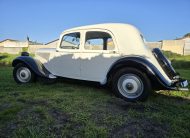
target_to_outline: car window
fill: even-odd
[[[73,33],[67,34],[62,37],[60,48],[63,49],[79,49],[80,41],[80,33],[76,32],[78,33]]]
[[[108,38],[107,43],[107,50],[113,50],[115,46],[114,47],[113,39],[112,38]]]
[[[87,50],[113,50],[115,48],[111,35],[105,32],[94,31],[90,31],[86,33],[86,39],[84,48]]]
[[[97,38],[99,39],[88,39],[85,44],[85,49],[92,50],[103,50],[103,39],[101,38]]]

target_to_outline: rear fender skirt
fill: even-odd
[[[118,69],[124,67],[134,67],[138,69],[144,71],[142,72],[146,72],[146,74],[154,80],[156,84],[160,85],[161,88],[158,89],[172,89],[172,90],[175,88],[170,87],[171,85],[160,72],[153,64],[143,57],[135,56],[131,57],[131,56],[129,57],[125,57],[121,59],[120,59],[113,64],[110,69],[107,75],[107,78]]]
[[[44,77],[49,78],[49,76],[51,73],[45,68],[41,62],[29,56],[20,56],[16,58],[15,58],[12,63],[12,65],[14,68],[17,64],[22,63],[26,64],[35,74],[41,77]]]

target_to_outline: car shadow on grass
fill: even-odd
[[[46,98],[42,97],[38,98],[38,94],[35,95],[37,99],[23,99],[22,93],[17,92],[9,93],[9,98],[15,98],[17,105],[22,105],[22,109],[18,108],[18,112],[10,110],[9,112],[5,112],[6,114],[15,116],[14,120],[8,119],[5,124],[1,124],[0,136],[33,136],[31,135],[48,137],[49,135],[57,137],[82,137],[95,135],[101,137],[105,136],[110,137],[175,137],[173,136],[181,137],[184,135],[188,135],[188,129],[190,125],[188,122],[190,114],[189,110],[190,108],[190,100],[182,97],[169,96],[167,91],[162,93],[153,93],[146,102],[139,102],[131,103],[115,97],[107,88],[97,83],[64,79],[60,79],[55,83],[66,85],[69,87],[80,88],[82,87],[87,88],[91,87],[95,90],[91,93],[105,93],[104,98],[108,97],[103,101],[100,94],[98,100],[90,101],[84,99],[86,98],[90,98],[83,95],[76,96],[72,98],[80,101],[78,101],[65,99],[68,97],[59,97],[59,102],[51,97]],[[9,108],[13,108],[11,104],[7,103],[0,107],[0,114]],[[59,107],[67,106],[67,109],[74,104],[74,109],[66,110]],[[0,119],[6,118],[3,115]],[[55,91],[55,95],[60,94]],[[64,91],[60,90],[64,95]],[[85,93],[85,90],[80,92]],[[0,97],[1,99],[6,97]]]
[[[131,137],[162,137],[177,136],[181,137],[179,132],[182,131],[185,133],[181,135],[187,135],[189,131],[188,129],[190,125],[186,120],[189,120],[190,112],[189,113],[190,104],[190,100],[180,97],[169,96],[157,93],[153,93],[146,102],[140,102],[132,103],[123,101],[119,99],[109,100],[106,104],[102,105],[96,106],[97,108],[94,112],[92,118],[94,118],[99,126],[107,127],[110,128],[109,133],[109,137],[126,137],[124,136]],[[110,120],[106,121],[102,116],[105,116],[105,113],[109,117],[110,115],[110,119],[119,120],[112,124]],[[181,130],[178,132],[174,131],[176,130]]]
[[[95,109],[91,117],[95,120],[95,124],[100,127],[108,128],[108,133],[109,137],[123,137],[127,136],[132,137],[159,137],[178,136],[180,137],[189,133],[188,129],[190,125],[186,120],[190,120],[190,111],[189,113],[190,105],[190,99],[187,97],[177,96],[170,91],[164,91],[160,92],[155,92],[151,93],[147,101],[143,102],[127,102],[119,98],[117,98],[111,95],[111,97],[108,101],[103,103],[99,102],[94,105]],[[100,85],[92,83],[88,85],[88,82],[83,82],[81,83],[83,86],[97,88],[102,90],[110,95],[110,91],[107,87],[103,87]],[[173,132],[176,130],[184,131],[184,135],[183,133]],[[121,120],[117,119],[121,117]],[[112,120],[118,120],[116,121],[110,121]],[[107,116],[107,118],[104,117]]]

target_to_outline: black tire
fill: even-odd
[[[150,81],[146,75],[140,71],[134,68],[125,68],[118,70],[115,74],[112,79],[112,89],[116,96],[121,98],[125,100],[126,101],[134,102],[135,101],[145,101],[148,97],[152,90]]]
[[[14,80],[17,82],[15,83],[22,84],[34,82],[35,78],[35,74],[34,73],[29,67],[22,63],[20,63],[16,65],[13,70],[13,74]],[[17,75],[19,74],[17,73],[22,74],[18,72],[20,72],[22,69],[28,71],[26,72],[30,73],[30,77],[27,78],[29,79],[24,79],[26,80],[19,78],[23,75]]]

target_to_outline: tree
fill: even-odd
[[[190,39],[190,33],[188,33],[184,35],[184,38],[189,37]]]

